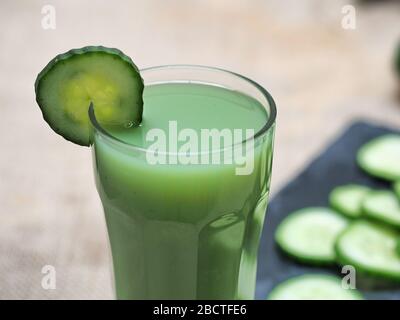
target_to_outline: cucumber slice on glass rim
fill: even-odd
[[[335,253],[334,246],[336,238],[348,225],[348,220],[343,216],[330,209],[321,207],[315,207],[311,208],[305,208],[292,213],[281,222],[276,231],[275,238],[278,245],[286,254],[302,262],[313,264],[333,264],[336,258]]]
[[[357,161],[359,166],[370,175],[387,180],[392,181],[400,180],[400,135],[392,134],[387,134],[374,139],[362,146],[357,153]]]
[[[329,196],[329,200],[330,204],[334,209],[343,214],[351,218],[356,218],[362,216],[362,204],[364,197],[371,191],[368,187],[360,185],[352,184],[345,185],[339,186],[332,190]]]
[[[396,251],[397,241],[398,243],[399,233],[389,227],[363,220],[359,220],[352,223],[338,238],[335,246],[338,262],[343,265],[351,265],[355,267],[358,273],[370,276],[396,281],[400,281],[400,257]]]
[[[362,300],[363,298],[360,292],[354,289],[346,289],[342,287],[342,281],[339,277],[323,274],[306,274],[304,275],[294,277],[280,283],[270,292],[267,298],[269,300]]]
[[[397,197],[392,191],[384,190],[374,191],[370,192],[363,202],[363,211],[365,216],[373,219],[390,225],[394,227],[400,228],[400,201]]]
[[[88,114],[89,105],[93,102],[96,118],[100,124],[128,126],[140,124],[142,116],[143,102],[142,96],[144,85],[138,69],[129,57],[117,49],[95,46],[89,46],[79,49],[74,49],[55,57],[39,74],[35,83],[36,100],[41,110],[45,120],[55,132],[74,143],[86,146],[90,145],[90,124]]]

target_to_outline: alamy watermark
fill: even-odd
[[[42,18],[41,21],[41,25],[44,30],[55,30],[56,28],[56,10],[54,6],[52,5],[44,5],[41,9]]]
[[[150,144],[146,151],[146,161],[151,165],[167,164],[194,165],[210,165],[230,164],[235,165],[235,175],[248,175],[252,173],[254,168],[254,129],[203,129],[197,130],[186,128],[178,131],[178,125],[177,121],[169,121],[168,128],[168,132],[159,128],[154,128],[149,130],[146,135],[146,142]]]
[[[353,290],[356,289],[356,270],[354,266],[350,265],[344,265],[342,268],[341,273],[344,274],[341,284],[343,289],[349,290],[349,289]]]
[[[41,287],[45,290],[55,290],[56,288],[56,270],[54,266],[50,265],[46,265],[42,267],[41,272],[43,275],[41,281]]]
[[[354,6],[352,5],[346,5],[344,6],[343,6],[341,11],[344,16],[342,17],[341,24],[342,28],[346,30],[355,30],[356,28],[356,10]]]

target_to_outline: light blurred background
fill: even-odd
[[[0,128],[0,299],[82,299],[112,298],[106,231],[100,203],[95,189],[89,149],[73,145],[52,132],[43,119],[35,101],[33,86],[37,74],[52,57],[71,48],[97,44],[119,48],[132,57],[139,67],[178,63],[210,65],[232,70],[252,78],[268,89],[276,100],[278,111],[276,143],[272,189],[272,196],[352,120],[363,118],[389,126],[400,127],[400,106],[396,91],[400,86],[391,67],[395,48],[400,39],[400,1],[302,0],[107,0],[1,0],[0,7],[0,113],[2,121]],[[43,290],[41,269],[44,265],[53,265],[57,272],[57,290]],[[56,10],[56,30],[42,29],[43,5],[52,5]],[[356,8],[356,29],[344,29],[342,7],[349,4]]]

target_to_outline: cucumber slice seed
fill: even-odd
[[[335,262],[335,255],[334,244],[338,234],[344,230],[348,224],[348,220],[330,209],[321,207],[305,208],[297,211],[291,214],[283,220],[276,230],[275,237],[277,243],[284,252],[296,259],[303,262],[315,264],[330,264]]]
[[[364,298],[359,291],[354,289],[346,289],[342,287],[341,278],[324,274],[304,274],[306,275],[297,276],[280,283],[269,293],[267,299],[272,300],[361,300]]]
[[[382,191],[376,191],[370,192],[363,202],[363,209],[364,215],[368,217],[388,224],[392,226],[400,228],[400,201],[392,191],[380,190]]]
[[[55,57],[39,74],[35,83],[36,100],[42,112],[43,117],[53,130],[68,140],[81,145],[90,146],[90,124],[88,114],[89,104],[93,103],[98,123],[126,126],[141,123],[143,104],[142,96],[144,85],[138,69],[130,58],[117,49],[95,46],[90,46],[79,49],[74,49]]]
[[[365,171],[371,175],[380,178],[392,181],[400,180],[400,135],[391,134],[387,134],[374,139],[362,146],[357,153],[357,161],[359,166]]]
[[[396,252],[396,248],[399,234],[391,228],[369,222],[370,221],[359,220],[354,222],[338,237],[335,248],[338,260],[343,265],[351,265],[355,267],[358,272],[372,276],[385,278],[391,280],[400,281],[400,257]]]
[[[330,204],[334,209],[343,214],[351,218],[356,218],[362,216],[362,202],[367,193],[371,190],[368,187],[360,185],[352,184],[345,185],[339,186],[333,189],[329,196],[329,200]]]

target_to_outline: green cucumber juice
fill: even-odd
[[[174,161],[163,163],[149,163],[145,153],[154,141],[149,141],[148,136],[152,129],[158,129],[166,133],[169,142],[172,121],[177,131],[189,128],[200,136],[203,129],[252,129],[256,134],[266,124],[269,115],[261,103],[247,95],[218,86],[196,83],[165,83],[146,86],[144,90],[143,120],[141,126],[122,128],[104,128],[114,139],[98,132],[94,134],[94,157],[96,184],[103,204],[111,248],[117,299],[250,299],[254,297],[258,245],[266,209],[271,171],[273,128],[267,133],[254,141],[254,161],[251,173],[243,175],[236,174],[237,163],[194,163],[184,164]],[[213,146],[197,143],[199,151],[206,154],[213,152]],[[175,147],[180,148],[184,142],[178,142]]]

